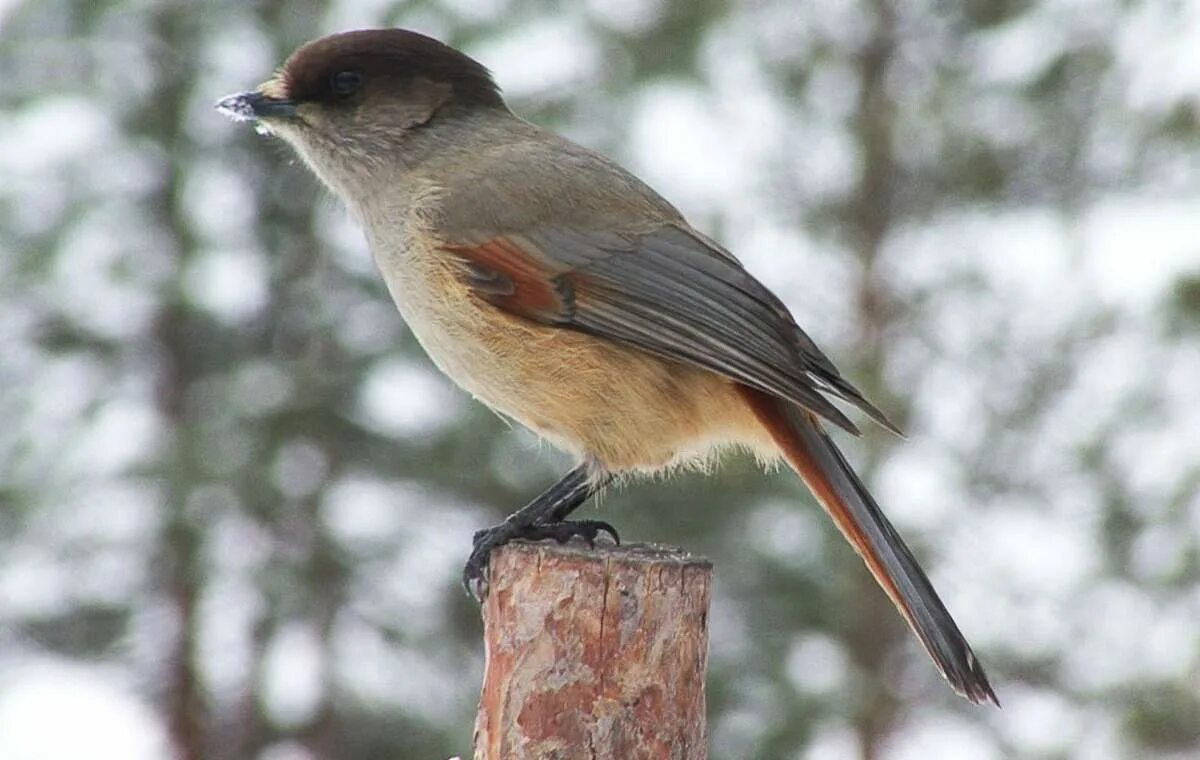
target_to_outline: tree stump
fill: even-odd
[[[475,726],[474,760],[702,760],[706,757],[705,676],[707,657],[707,623],[712,573],[711,562],[673,548],[633,544],[618,546],[514,542],[496,551],[491,557],[488,595],[483,606],[486,658],[485,674]]]

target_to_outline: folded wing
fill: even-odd
[[[824,394],[847,400],[893,432],[897,429],[847,381],[795,322],[781,302],[747,272],[733,256],[700,234],[680,224],[667,224],[646,233],[632,234],[541,228],[517,234],[481,235],[444,245],[462,261],[465,281],[483,298],[499,308],[544,324],[558,326],[623,342],[659,356],[709,369],[746,385],[801,406],[852,433],[858,429]]]

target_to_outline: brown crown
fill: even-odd
[[[280,76],[287,98],[297,102],[332,100],[336,98],[331,82],[335,73],[355,70],[367,79],[385,77],[401,81],[422,78],[452,85],[455,100],[461,105],[495,107],[505,107],[498,87],[485,67],[473,59],[435,39],[404,29],[375,29],[353,31],[326,36],[303,45],[290,56],[282,68]]]

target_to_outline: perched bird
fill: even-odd
[[[594,539],[600,532],[617,533],[600,520],[566,520],[572,511],[617,475],[658,472],[702,458],[727,445],[747,447],[766,459],[783,458],[803,480],[866,564],[955,691],[977,703],[997,701],[983,669],[915,559],[824,429],[827,422],[856,434],[856,427],[829,399],[846,401],[892,431],[896,428],[845,379],[773,294],[720,245],[691,227],[675,208],[617,163],[513,115],[485,66],[453,48],[409,30],[385,29],[340,33],[305,44],[265,84],[219,101],[219,110],[282,138],[361,221],[374,259],[412,332],[442,372],[490,408],[520,422],[574,456],[578,464],[545,492],[497,526],[476,533],[463,581],[479,595],[484,593],[489,552],[514,538]]]

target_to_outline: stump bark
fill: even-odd
[[[706,757],[705,686],[708,611],[712,574],[711,562],[676,549],[650,545],[596,546],[514,542],[496,551],[491,557],[488,595],[483,606],[486,659],[484,681],[475,725],[474,756],[476,760],[702,760]]]

